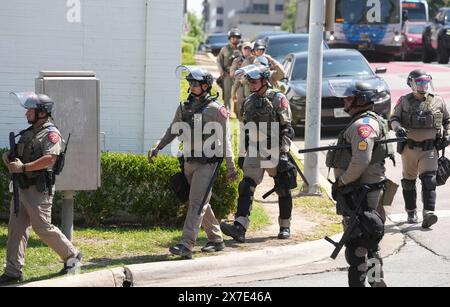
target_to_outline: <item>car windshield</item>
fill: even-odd
[[[357,55],[351,55],[347,56],[343,56],[333,57],[329,56],[324,58],[323,67],[323,78],[357,77],[364,76],[369,76],[373,75],[373,72],[369,65],[367,64],[361,56]],[[306,80],[307,76],[307,58],[298,58],[296,61],[291,79],[292,80]]]
[[[224,44],[228,43],[228,39],[227,35],[216,35],[212,36],[209,36],[206,41],[207,44],[215,44],[224,43]]]
[[[275,40],[271,42],[270,39],[268,45],[266,52],[271,56],[275,58],[284,58],[290,53],[296,53],[301,52],[308,51],[308,38],[299,38],[297,39],[278,41]],[[326,45],[324,45],[324,49],[328,49]]]
[[[422,34],[423,30],[425,29],[425,25],[409,25],[408,28],[408,33],[413,34]]]

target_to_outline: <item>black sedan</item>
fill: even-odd
[[[201,51],[214,53],[212,54],[215,56],[217,56],[222,48],[228,44],[229,42],[227,33],[215,33],[209,35],[204,43],[201,44],[199,48]]]
[[[282,34],[284,35],[269,36],[265,38],[266,42],[266,53],[273,57],[276,60],[282,64],[287,54],[308,51],[309,34]],[[330,48],[324,43],[324,49]]]
[[[324,50],[322,89],[322,118],[321,122],[322,130],[334,131],[343,129],[350,123],[350,116],[343,110],[344,102],[344,97],[350,96],[357,81],[363,81],[371,83],[377,88],[379,95],[379,99],[375,105],[375,111],[387,119],[391,109],[391,99],[390,90],[386,82],[376,74],[386,72],[386,68],[380,68],[374,73],[367,61],[360,52],[355,50],[339,49]],[[306,96],[307,90],[307,68],[308,52],[289,54],[284,63],[287,75],[286,83],[284,84],[286,95],[290,102],[293,115],[293,124],[299,135],[303,135],[302,131],[305,126]]]

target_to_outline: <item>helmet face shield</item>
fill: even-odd
[[[36,109],[40,103],[40,101],[36,93],[32,92],[11,92],[9,95],[10,97],[13,101],[21,106],[26,109]]]
[[[176,68],[175,73],[178,79],[182,80],[182,79],[186,78],[186,80],[195,80],[200,82],[204,82],[205,81],[205,77],[207,73],[202,69],[198,67],[194,66],[187,66],[181,65]]]
[[[250,65],[245,67],[244,67],[236,71],[236,76],[239,77],[244,77],[249,80],[258,80],[262,78],[267,77],[265,75],[267,71],[266,67],[265,67],[261,65]]]
[[[430,93],[434,91],[434,88],[432,82],[432,78],[429,76],[425,75],[417,78],[412,79],[411,84],[411,89],[416,93],[423,94]]]

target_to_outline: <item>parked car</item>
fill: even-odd
[[[265,39],[270,36],[274,36],[283,35],[289,34],[289,32],[285,31],[264,31],[259,33],[254,40],[256,41],[260,39]]]
[[[427,25],[427,22],[406,22],[402,30],[402,38],[401,57],[400,55],[402,61],[405,61],[414,57],[421,56],[422,50],[422,34]]]
[[[431,63],[437,56],[437,61],[441,64],[448,64],[450,56],[450,8],[441,8],[431,24],[426,27],[423,33],[423,46],[422,61],[425,63]]]
[[[368,62],[359,51],[347,49],[330,49],[324,51],[323,70],[322,99],[322,118],[321,123],[322,129],[331,131],[340,130],[346,127],[350,121],[350,116],[344,110],[344,97],[350,96],[355,86],[356,82],[361,81],[369,82],[378,89],[379,94],[379,98],[375,105],[375,111],[387,119],[391,109],[391,99],[390,90],[386,82],[376,74],[386,72],[386,68],[378,68],[374,73]],[[289,99],[293,116],[293,125],[296,131],[297,135],[301,135],[305,124],[306,99],[307,87],[307,70],[308,52],[289,54],[284,62],[287,78],[284,83],[286,96]]]
[[[207,38],[205,42],[200,45],[199,50],[206,52],[210,52],[214,54],[213,55],[217,56],[222,48],[228,44],[229,42],[227,33],[213,33],[215,34],[210,34]]]
[[[266,53],[273,57],[276,60],[281,63],[289,53],[296,53],[306,51],[308,51],[309,34],[284,34],[286,35],[268,36],[266,39]],[[327,44],[324,43],[324,49],[329,49]]]

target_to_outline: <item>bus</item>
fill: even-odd
[[[407,1],[402,1],[403,18],[411,22],[428,22],[429,18],[429,9],[428,4],[426,0],[409,0]],[[406,13],[407,18],[405,18],[405,11]]]
[[[364,53],[371,53],[387,55],[391,58],[400,56],[401,52],[402,40],[401,32],[402,28],[402,0],[336,0],[336,11],[335,30],[329,33],[328,38],[328,43],[331,48],[349,48],[356,49]]]

